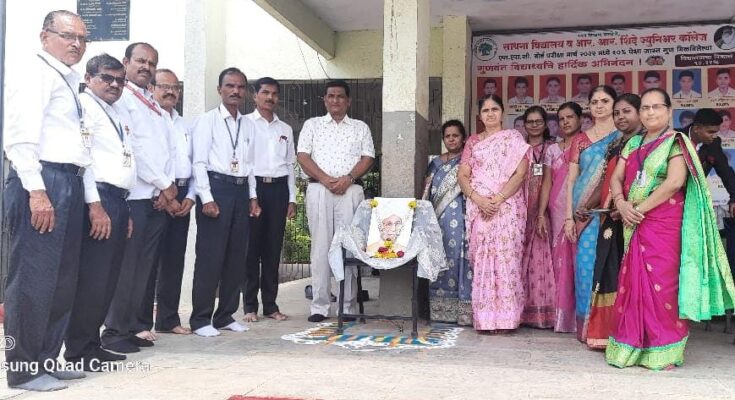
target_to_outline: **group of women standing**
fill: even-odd
[[[628,93],[618,97],[612,88],[600,85],[590,93],[589,102],[595,125],[581,132],[582,107],[573,102],[562,104],[557,111],[561,136],[554,141],[549,135],[546,110],[535,105],[527,109],[523,117],[527,138],[515,129],[503,129],[503,102],[495,94],[481,98],[478,111],[485,130],[468,137],[460,121],[449,121],[441,128],[447,152],[431,162],[424,196],[433,202],[442,229],[449,268],[431,285],[431,320],[474,326],[477,331],[511,331],[522,325],[573,333],[591,348],[605,349],[607,362],[618,367],[638,365],[657,370],[681,365],[688,334],[687,320],[701,321],[733,308],[735,289],[718,232],[709,190],[695,149],[687,136],[670,129],[672,110],[669,95],[661,89],[649,89],[640,96]]]

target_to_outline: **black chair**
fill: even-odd
[[[357,266],[357,282],[358,294],[357,298],[359,310],[359,314],[344,314],[344,292],[345,278],[340,283],[338,322],[337,334],[343,334],[344,330],[344,318],[350,318],[359,319],[359,323],[365,323],[367,319],[398,320],[412,320],[412,328],[411,337],[415,339],[418,337],[418,274],[418,265],[415,259],[408,261],[403,267],[411,267],[413,275],[412,280],[413,281],[412,288],[413,292],[412,299],[412,317],[391,315],[365,315],[362,292],[361,271],[361,266],[368,265],[358,259],[346,257],[345,251],[343,248],[343,260],[345,269],[349,266]]]

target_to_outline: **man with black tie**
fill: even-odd
[[[177,213],[181,206],[176,198],[175,171],[176,143],[165,119],[164,113],[147,88],[154,75],[158,60],[158,52],[148,43],[133,43],[127,47],[123,59],[127,82],[120,103],[130,114],[133,125],[133,149],[135,154],[137,179],[128,199],[133,227],[132,235],[126,245],[117,286],[106,320],[101,340],[105,349],[121,353],[138,352],[140,347],[152,347],[155,336],[148,330],[140,329],[137,320],[152,269],[158,262],[160,240],[167,221],[165,213]]]
[[[730,216],[735,215],[735,173],[729,164],[728,159],[722,148],[722,142],[718,135],[722,118],[716,111],[710,108],[702,108],[695,113],[693,123],[684,129],[695,145],[704,170],[705,175],[708,175],[713,168],[722,181],[730,197],[729,206],[729,210]]]
[[[14,346],[5,346],[5,360],[8,366],[15,365],[22,368],[6,368],[8,387],[36,391],[53,391],[68,387],[61,380],[84,378],[84,372],[57,370],[54,366],[61,348],[74,298],[83,232],[84,202],[83,175],[92,162],[90,151],[92,137],[84,122],[83,109],[77,96],[81,76],[70,67],[79,62],[86,50],[87,30],[79,15],[60,9],[46,14],[40,35],[42,50],[24,60],[17,59],[8,64],[11,80],[7,81],[4,135],[4,150],[12,166],[7,179],[4,195],[4,205],[9,237],[8,273],[5,297],[4,331],[6,342],[14,339]]]
[[[238,109],[245,100],[247,80],[245,74],[236,68],[228,68],[219,73],[218,92],[222,101],[218,107],[207,112],[198,119],[193,130],[193,168],[197,195],[199,199],[196,206],[197,231],[195,268],[192,295],[193,308],[190,319],[192,332],[203,337],[219,336],[219,328],[244,333],[248,328],[234,320],[232,316],[239,308],[240,288],[244,279],[249,235],[249,216],[256,217],[260,214],[257,196],[254,169],[254,127],[252,121],[241,114]],[[214,308],[218,288],[218,306]]]
[[[294,169],[296,159],[292,128],[275,114],[280,88],[279,83],[271,77],[258,79],[254,85],[256,110],[247,115],[255,127],[254,146],[255,150],[254,169],[257,185],[257,195],[262,211],[259,217],[250,219],[251,227],[243,299],[246,322],[256,322],[258,310],[258,291],[260,290],[264,316],[279,321],[287,319],[286,315],[281,313],[276,303],[279,280],[279,265],[286,220],[296,215],[296,191]]]
[[[129,114],[118,102],[125,83],[125,71],[121,62],[106,53],[91,58],[87,63],[85,76],[86,90],[79,96],[85,111],[85,123],[93,136],[92,151],[93,162],[91,173],[84,176],[86,204],[84,230],[85,234],[82,242],[81,259],[75,298],[65,342],[66,349],[64,356],[67,362],[82,362],[83,368],[89,371],[99,371],[103,363],[124,360],[125,356],[112,353],[101,348],[100,331],[116,287],[126,242],[132,226],[129,222],[129,212],[126,200],[129,191],[136,182],[136,172],[131,143],[132,125]]]

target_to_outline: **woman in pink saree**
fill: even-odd
[[[523,116],[528,143],[531,147],[532,164],[526,179],[526,186],[528,213],[525,234],[525,246],[522,265],[522,276],[526,298],[525,306],[522,316],[522,324],[537,328],[553,328],[555,321],[556,285],[552,263],[550,241],[548,235],[539,232],[538,225],[546,223],[547,209],[539,207],[543,177],[543,161],[548,150],[553,144],[547,124],[547,113],[541,106],[532,106],[527,108]]]
[[[712,315],[722,315],[726,309],[733,307],[735,288],[718,231],[708,186],[692,143],[685,135],[670,129],[669,124],[672,114],[670,98],[664,90],[650,88],[641,95],[640,118],[647,131],[645,135],[634,136],[623,149],[611,182],[611,193],[625,225],[624,232],[625,253],[620,271],[611,335],[606,351],[606,359],[609,364],[619,367],[638,365],[654,370],[669,369],[682,364],[688,335],[688,320],[698,321],[710,319]],[[686,237],[687,243],[682,247],[682,237]]]
[[[473,271],[472,302],[474,326],[476,330],[512,330],[519,326],[525,302],[521,268],[527,212],[525,193],[521,190],[529,167],[528,151],[529,146],[518,131],[502,129],[503,111],[502,99],[495,95],[487,95],[480,100],[480,118],[486,129],[470,137],[466,143],[459,169],[459,184],[467,199],[466,227],[469,241],[469,258]]]
[[[557,113],[559,121],[562,141],[551,145],[546,151],[544,159],[544,175],[541,194],[539,202],[539,219],[544,219],[537,226],[539,233],[542,237],[550,236],[551,244],[551,254],[556,290],[554,331],[559,332],[576,332],[574,282],[574,260],[576,253],[576,245],[568,240],[564,233],[564,227],[567,196],[567,176],[569,167],[570,153],[572,139],[580,132],[581,124],[582,108],[575,102],[569,102],[561,105]],[[542,211],[548,209],[549,221],[547,221]]]

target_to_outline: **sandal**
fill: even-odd
[[[268,318],[273,319],[279,321],[284,321],[288,319],[288,316],[278,311],[275,312],[265,316]]]

